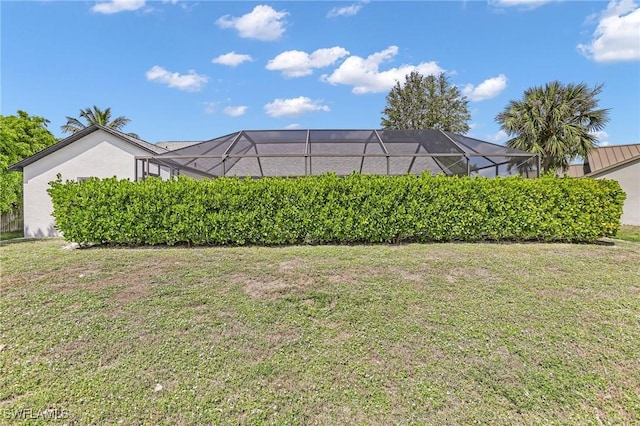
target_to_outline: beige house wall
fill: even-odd
[[[621,220],[622,224],[640,226],[640,158],[637,161],[625,164],[621,166],[610,169],[602,173],[596,173],[592,175],[594,178],[603,179],[610,179],[618,181],[621,187],[626,194],[626,199],[623,208],[623,214]]]
[[[47,192],[50,182],[56,180],[59,173],[63,181],[81,178],[96,177],[101,178],[116,177],[120,179],[135,180],[135,156],[150,155],[148,152],[102,130],[96,130],[88,135],[24,167],[23,171],[24,187],[24,237],[51,237],[61,235],[55,228],[55,221],[52,215],[53,207],[50,196]]]

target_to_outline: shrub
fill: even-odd
[[[260,179],[222,178],[198,181],[184,177],[174,180],[149,179],[138,182],[115,179],[92,179],[82,182],[52,182],[49,192],[52,197],[57,227],[68,240],[83,243],[109,243],[138,245],[175,244],[212,245],[235,244],[280,245],[284,244],[369,243],[416,241],[420,242],[493,240],[590,242],[602,237],[616,235],[625,196],[617,181],[545,177],[539,179],[446,177],[429,175],[396,177],[354,174],[344,177],[327,175],[292,178],[277,177]]]

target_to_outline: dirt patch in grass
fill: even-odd
[[[90,340],[86,337],[81,337],[81,338],[72,340],[53,347],[48,354],[48,357],[55,361],[64,360],[77,360],[83,357],[90,347]]]
[[[405,269],[399,268],[392,268],[391,271],[394,275],[398,276],[404,281],[416,283],[420,283],[425,281],[425,277],[423,273],[413,271],[409,271]]]
[[[139,300],[150,296],[152,293],[146,285],[142,283],[137,283],[133,285],[130,285],[115,293],[113,297],[120,303],[124,304]]]
[[[465,267],[458,267],[449,270],[444,276],[445,280],[449,283],[454,283],[463,280],[480,280],[483,282],[494,282],[500,280],[491,271],[486,268],[482,268],[476,267],[477,268]]]
[[[300,269],[300,268],[303,263],[301,257],[297,257],[283,262],[282,261],[279,265],[279,270],[284,273],[293,272]]]
[[[290,294],[301,294],[310,288],[313,283],[313,280],[309,278],[301,278],[291,282],[284,279],[263,280],[251,279],[246,280],[242,290],[252,298],[262,300],[274,300]]]
[[[326,278],[330,283],[337,284],[354,284],[359,281],[360,277],[352,271],[346,271],[339,274],[328,275]]]

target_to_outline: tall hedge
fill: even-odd
[[[83,182],[52,182],[49,192],[52,197],[57,227],[67,240],[83,243],[110,243],[140,245],[173,244],[183,243],[197,245],[254,244],[258,245],[397,242],[406,241],[432,242],[439,241],[523,240],[588,242],[607,236],[614,236],[618,229],[625,195],[616,181],[545,177],[540,179],[447,177],[430,175],[393,177],[354,174],[344,178],[330,174],[310,177],[249,179],[225,178],[198,181],[187,178],[165,181],[153,179],[137,182],[115,179],[93,179]]]

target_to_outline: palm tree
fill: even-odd
[[[507,146],[541,155],[543,172],[560,170],[566,171],[571,161],[578,156],[586,158],[588,153],[597,146],[597,137],[594,132],[603,130],[609,119],[609,109],[597,109],[598,103],[596,96],[601,92],[603,85],[598,85],[591,89],[585,83],[564,85],[556,80],[543,86],[532,87],[526,90],[522,100],[511,100],[504,110],[496,116],[496,120],[511,139],[507,141]]]
[[[98,107],[94,105],[92,109],[88,107],[80,110],[80,118],[84,119],[86,123],[84,123],[77,118],[66,116],[67,123],[61,127],[63,133],[69,133],[74,134],[94,124],[101,125],[119,131],[130,122],[130,119],[124,116],[119,116],[112,120],[111,119],[111,109],[109,108],[102,110]],[[137,138],[139,137],[134,133],[128,133],[128,135]]]

